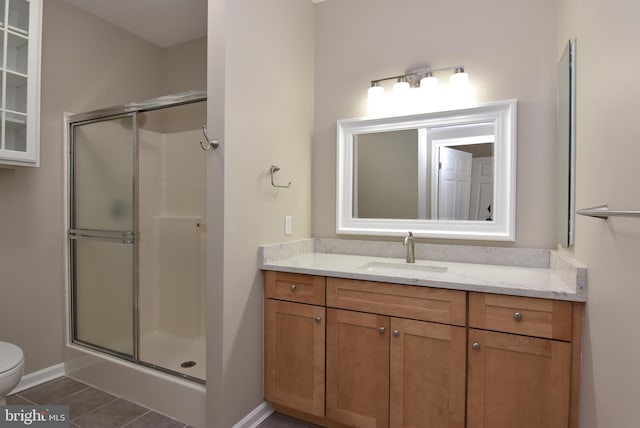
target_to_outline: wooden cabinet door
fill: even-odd
[[[465,396],[466,328],[404,319],[391,318],[390,358],[390,428],[420,427],[463,428],[465,419]]]
[[[567,428],[569,421],[569,399],[571,344],[566,342],[472,329],[469,328],[467,424],[467,428]]]
[[[265,307],[265,400],[318,416],[324,416],[325,400],[325,308],[323,307],[266,299]]]
[[[352,311],[327,309],[327,395],[326,410],[327,418],[346,425],[362,428],[388,428],[389,394],[389,317]]]

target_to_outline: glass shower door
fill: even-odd
[[[136,113],[102,120],[72,124],[70,131],[71,139],[71,210],[69,235],[71,248],[72,318],[72,333],[74,341],[129,358],[135,358],[137,351],[137,322],[135,310],[137,295],[136,233],[137,227],[136,180],[137,156]]]

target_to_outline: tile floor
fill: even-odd
[[[169,418],[136,404],[97,389],[67,377],[63,377],[7,397],[7,405],[69,405],[70,413],[71,427],[78,428],[186,428],[186,424]]]
[[[167,417],[141,406],[67,377],[57,379],[7,397],[7,405],[69,405],[70,411],[71,427],[78,428],[194,428],[183,423]],[[257,428],[313,428],[317,426],[277,414],[273,414],[261,423]]]

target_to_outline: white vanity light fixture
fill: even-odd
[[[393,86],[393,91],[395,96],[401,96],[401,97],[407,94],[410,89],[410,85],[406,78],[402,77],[397,79],[397,81]]]
[[[464,70],[464,66],[456,66],[454,72],[450,77],[450,84],[453,88],[457,90],[462,89],[467,89],[469,85],[469,75]]]
[[[450,95],[448,101],[451,108],[458,108],[462,107],[466,104],[470,97],[469,80],[469,75],[465,72],[463,67],[461,66],[455,68],[454,74],[450,75],[449,90]]]
[[[433,111],[437,109],[441,106],[441,94],[439,82],[432,72],[428,71],[424,77],[419,82],[419,104],[416,105],[416,111],[420,111],[420,105],[424,106],[424,110],[429,111]]]
[[[373,83],[373,81],[371,86],[368,91],[368,111],[370,115],[374,115],[378,116],[383,114],[384,101],[385,97],[384,88],[377,82]]]
[[[439,87],[439,82],[437,78],[433,76],[433,71],[428,71],[423,78],[420,79],[419,85],[421,92],[428,96],[429,95],[434,94],[438,91]]]
[[[372,80],[368,93],[368,116],[394,115],[425,112],[438,110],[450,105],[460,106],[468,100],[469,90],[469,75],[464,70],[464,64],[450,67],[434,68],[429,66],[408,71],[401,75],[388,77]],[[447,90],[441,90],[438,79],[433,74],[440,71],[453,70]],[[391,96],[386,94],[380,83],[396,79]]]
[[[393,86],[393,97],[392,102],[390,106],[393,112],[403,113],[407,111],[410,107],[412,103],[412,95],[410,83],[408,82],[407,78],[402,77],[397,79],[397,82]]]

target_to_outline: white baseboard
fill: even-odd
[[[255,428],[263,421],[272,414],[274,410],[268,402],[264,401],[251,412],[247,415],[240,421],[233,426],[233,428]]]
[[[56,379],[65,375],[64,363],[60,363],[38,371],[28,374],[23,377],[18,385],[11,393],[11,394],[20,392],[27,389],[37,386],[48,381]]]

